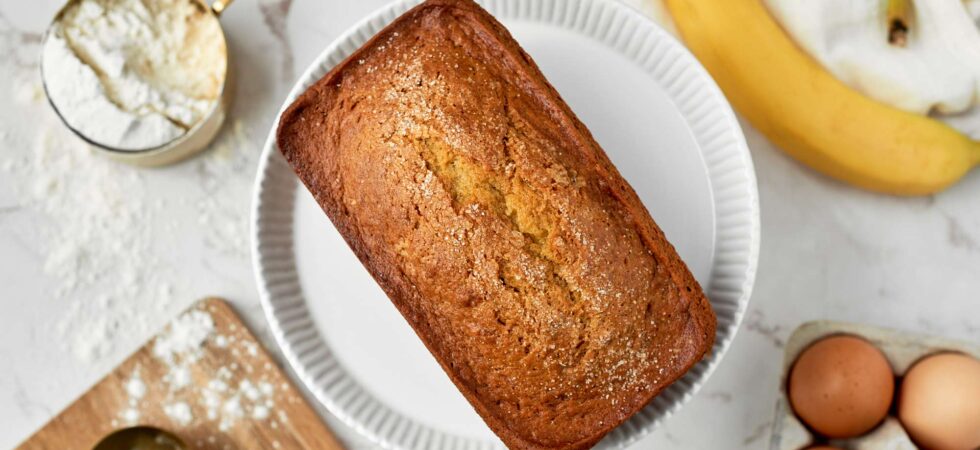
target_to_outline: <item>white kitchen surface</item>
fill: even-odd
[[[0,449],[15,446],[126,357],[168,319],[196,299],[210,294],[227,297],[275,354],[259,305],[248,252],[248,214],[258,152],[284,96],[302,69],[338,34],[385,1],[260,0],[236,2],[223,16],[239,84],[231,118],[212,150],[190,161],[164,169],[133,169],[90,154],[63,128],[40,93],[37,63],[41,34],[61,2],[0,0],[0,424]],[[721,365],[694,400],[634,448],[764,448],[769,431],[785,339],[800,322],[823,318],[868,323],[980,342],[980,170],[941,195],[910,199],[868,194],[822,177],[792,161],[743,122],[756,166],[762,207],[762,251],[755,292],[743,328]],[[340,436],[354,449],[372,446],[328,416]]]

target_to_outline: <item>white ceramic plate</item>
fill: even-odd
[[[717,340],[713,353],[600,443],[601,448],[622,448],[647,433],[693,395],[715,367],[732,340],[748,301],[755,276],[759,242],[758,196],[751,159],[735,116],[717,86],[683,46],[634,10],[610,0],[484,0],[482,4],[505,24],[591,131],[638,194],[708,293],[718,318]],[[472,449],[503,446],[463,398],[366,271],[280,155],[272,129],[259,168],[254,200],[254,264],[262,302],[276,339],[299,378],[328,409],[352,427],[387,448]],[[396,2],[362,21],[329,46],[306,71],[287,98],[285,105],[418,0]]]

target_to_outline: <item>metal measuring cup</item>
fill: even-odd
[[[76,135],[101,153],[119,161],[142,166],[159,166],[174,163],[198,153],[205,149],[218,133],[224,121],[231,104],[234,88],[231,66],[226,37],[218,19],[220,15],[234,0],[213,0],[209,6],[205,0],[188,0],[197,3],[207,12],[210,19],[215,21],[220,31],[221,46],[225,60],[225,71],[219,94],[208,112],[189,129],[181,135],[166,143],[153,147],[135,150],[116,148],[105,143],[96,142],[73,127],[58,109],[51,97],[45,79],[43,61],[41,65],[41,76],[45,93],[53,109],[64,124]],[[49,26],[42,42],[43,49],[54,28],[69,7],[81,0],[69,0],[57,13]]]

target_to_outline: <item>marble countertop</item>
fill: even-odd
[[[236,3],[222,16],[239,84],[230,122],[212,149],[199,157],[166,169],[132,169],[84,152],[60,125],[41,94],[36,66],[41,36],[61,2],[0,0],[0,90],[0,174],[0,391],[0,449],[15,446],[93,384],[172,316],[198,298],[213,294],[228,298],[272,351],[277,353],[260,310],[248,252],[249,201],[260,146],[286,93],[302,69],[337,35],[386,1],[260,0]],[[821,176],[794,162],[743,121],[758,175],[762,212],[762,243],[757,282],[745,323],[721,365],[694,399],[634,448],[764,448],[769,434],[785,340],[798,324],[818,318],[860,322],[980,342],[980,170],[942,194],[918,198],[898,198],[862,192]],[[136,215],[124,221],[79,217],[70,209],[92,192],[119,200],[105,206],[107,213]],[[65,247],[74,241],[98,242],[115,232],[133,245],[91,253]],[[326,419],[352,448],[371,448],[370,444],[323,412]],[[93,335],[114,338],[110,346],[85,347]],[[72,182],[51,178],[48,166]],[[93,188],[90,177],[110,180]],[[97,317],[98,311],[110,311],[108,319]],[[154,270],[135,270],[137,264]]]

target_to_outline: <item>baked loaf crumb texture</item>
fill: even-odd
[[[507,31],[487,13],[470,0],[430,0],[404,14],[301,95],[282,115],[277,135],[279,148],[345,239],[470,403],[505,444],[516,449],[586,449],[641,408],[706,354],[714,343],[715,317],[701,289],[634,193],[591,136]]]

